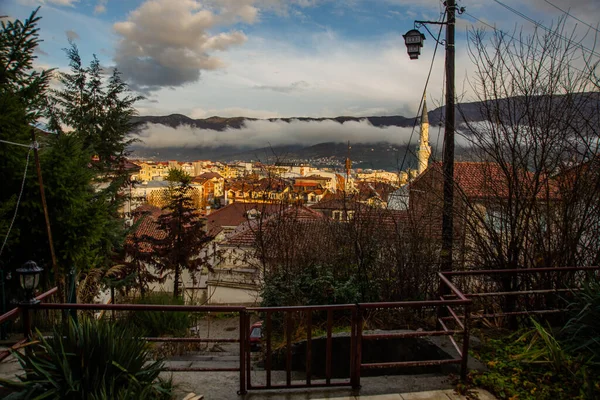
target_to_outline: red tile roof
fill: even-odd
[[[281,218],[289,218],[301,223],[307,224],[313,222],[323,221],[327,218],[320,213],[303,206],[293,206],[288,207],[279,213],[272,214],[262,221],[258,220],[251,220],[244,223],[237,228],[227,239],[223,244],[228,246],[245,247],[251,247],[255,242],[256,238],[256,234],[261,222],[263,224],[262,229],[277,229],[276,224],[277,220]]]
[[[234,202],[210,214],[207,218],[207,226],[209,234],[214,236],[223,230],[224,227],[236,227],[248,220],[247,215],[248,211],[256,210],[265,215],[269,215],[281,210],[283,206],[281,205],[269,203],[250,203]]]
[[[219,173],[215,172],[206,172],[197,176],[195,179],[211,179],[215,178],[220,179],[224,179]]]
[[[454,174],[455,184],[459,189],[464,197],[473,199],[478,198],[505,198],[509,196],[510,191],[508,175],[513,171],[503,171],[501,164],[490,162],[458,162],[454,164]],[[430,164],[428,169],[409,185],[412,187],[417,187],[425,182],[425,180],[433,178],[433,173],[441,183],[442,171],[442,164],[438,162]],[[535,176],[529,171],[522,170],[517,172],[523,189],[530,188],[533,190],[535,180]],[[544,190],[541,190],[535,195],[545,197],[546,195]],[[550,188],[554,194],[554,183],[550,181]]]

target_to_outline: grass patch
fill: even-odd
[[[191,317],[189,313],[180,311],[169,312],[163,311],[134,311],[129,314],[127,321],[140,329],[148,336],[186,336],[189,328],[192,323]],[[183,298],[174,298],[171,293],[157,292],[135,300],[135,304],[168,305],[184,305]]]

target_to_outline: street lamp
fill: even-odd
[[[421,47],[423,47],[423,42],[426,36],[416,29],[411,29],[407,33],[403,35],[407,49],[407,53],[409,54],[410,59],[418,59],[421,51]]]
[[[24,263],[20,268],[16,269],[16,271],[18,274],[21,287],[25,290],[26,296],[24,303],[27,304],[37,304],[41,302],[34,297],[34,291],[39,284],[40,273],[43,271],[43,268],[39,267],[35,262],[30,260]]]

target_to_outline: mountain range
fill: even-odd
[[[311,162],[318,165],[334,167],[341,167],[348,154],[348,147],[345,138],[340,137],[339,141],[325,140],[321,143],[305,145],[281,145],[273,142],[268,146],[237,145],[227,144],[217,146],[189,145],[169,147],[146,147],[142,141],[131,147],[134,157],[162,160],[174,159],[184,161],[203,159],[218,161],[264,161]],[[367,122],[377,128],[393,127],[412,128],[419,122],[419,118],[399,116],[373,116],[363,117],[341,116],[329,118],[312,118],[308,117],[260,119],[243,117],[226,118],[215,116],[204,119],[193,119],[181,114],[172,114],[164,116],[137,116],[132,118],[137,130],[143,130],[147,124],[158,124],[173,128],[184,126],[202,130],[221,132],[225,135],[245,127],[247,123],[254,121],[295,123],[300,122],[322,122],[327,121],[343,124],[349,122]],[[408,150],[406,145],[392,144],[386,141],[372,140],[365,134],[363,142],[352,141],[350,153],[354,166],[360,168],[395,170],[417,166],[414,154],[414,143]],[[457,104],[456,121],[457,127],[466,119],[470,121],[480,121],[484,119],[480,111],[482,104],[478,102]],[[440,107],[428,112],[430,127],[430,136],[439,131],[435,128],[442,126],[446,107]],[[600,109],[600,93],[583,93],[575,96],[585,96],[586,106],[590,113]],[[433,159],[441,159],[441,143],[431,142]],[[457,146],[457,159],[468,159],[468,151]],[[415,136],[420,132],[416,125]],[[558,102],[562,96],[556,96]],[[495,100],[501,102],[506,100]]]

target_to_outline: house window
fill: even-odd
[[[503,232],[506,222],[504,221],[505,217],[504,213],[500,209],[488,208],[486,212],[486,224],[488,228],[499,234]]]
[[[338,220],[341,221],[342,219],[342,212],[340,211],[333,211],[332,213],[332,217],[334,220]]]

